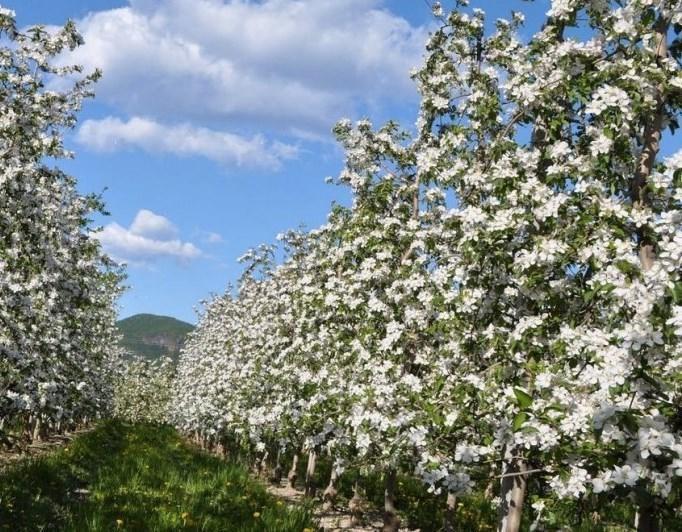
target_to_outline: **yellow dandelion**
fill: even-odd
[[[257,519],[258,518],[259,518],[261,514],[259,513],[261,512],[254,512],[253,515],[253,517]]]

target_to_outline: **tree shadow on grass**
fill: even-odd
[[[252,480],[241,466],[233,465],[185,445],[175,431],[168,427],[148,425],[131,425],[111,420],[74,441],[72,445],[51,455],[17,465],[0,477],[0,530],[49,530],[104,531],[115,530],[138,531],[214,530],[296,532],[313,525],[310,508],[290,507],[278,501],[268,494],[263,486]]]

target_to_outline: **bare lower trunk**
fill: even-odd
[[[270,481],[274,484],[280,485],[282,478],[281,454],[281,449],[278,449],[276,457],[276,463],[274,468],[270,477]]]
[[[33,442],[37,442],[41,441],[41,422],[40,418],[36,418],[35,423],[33,427],[32,436],[31,438]]]
[[[502,472],[503,476],[501,480],[501,504],[499,514],[499,519],[498,532],[518,532],[521,526],[523,505],[526,493],[527,474],[526,476],[527,466],[524,460],[520,458],[515,459],[512,451],[505,452],[505,461]]]
[[[260,461],[259,470],[260,475],[264,478],[268,477],[268,464],[267,462],[269,454],[268,451],[265,451]]]
[[[443,528],[444,532],[455,532],[456,516],[456,495],[450,492],[447,497],[446,504],[446,508],[444,517]]]
[[[392,468],[388,468],[385,473],[384,478],[385,489],[384,496],[384,514],[382,532],[398,532],[400,525],[400,520],[397,513],[396,502],[396,496],[395,492],[396,486],[396,470]]]
[[[332,467],[329,484],[327,486],[323,494],[323,509],[328,512],[333,506],[335,502],[338,492],[336,486],[339,476],[335,467]]]
[[[659,518],[653,505],[645,506],[640,504],[635,517],[635,527],[638,532],[658,532],[661,530]]]
[[[644,129],[642,141],[642,149],[632,186],[632,198],[635,205],[640,206],[648,206],[652,203],[647,191],[647,186],[655,165],[656,159],[660,151],[662,136],[666,121],[666,96],[662,87],[658,86],[655,93],[656,107],[650,121]],[[639,502],[635,522],[635,526],[638,532],[658,532],[660,528],[659,519],[654,504],[648,499]],[[668,15],[661,13],[657,19],[653,28],[655,46],[654,53],[659,64],[668,58],[668,32],[671,21]],[[656,243],[652,236],[652,232],[641,227],[638,231],[640,263],[643,271],[647,271],[652,268],[656,260]]]
[[[289,485],[292,489],[295,489],[298,476],[298,470],[299,454],[295,453],[293,457],[292,464],[287,477]]]
[[[315,450],[309,451],[307,466],[306,470],[305,485],[305,496],[310,497],[314,497],[316,492],[315,477],[314,478],[315,472],[317,455]]]
[[[350,527],[356,527],[360,526],[362,521],[363,515],[363,499],[360,492],[359,483],[356,481],[354,485],[353,496],[349,502],[349,509],[351,516]]]

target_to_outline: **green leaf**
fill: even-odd
[[[642,19],[642,24],[647,26],[652,25],[656,18],[656,13],[654,9],[650,8],[643,14]]]
[[[673,299],[675,304],[679,304],[682,300],[682,282],[678,282],[673,286],[672,291],[671,289]]]
[[[627,274],[631,274],[635,272],[636,270],[635,266],[630,262],[626,260],[620,260],[616,262],[616,264],[617,268],[623,273]]]
[[[514,393],[520,408],[525,409],[529,408],[533,401],[532,397],[524,390],[520,388],[514,388]]]
[[[524,412],[518,412],[514,418],[513,423],[513,428],[514,432],[516,432],[520,429],[523,424],[527,419],[528,415]]]

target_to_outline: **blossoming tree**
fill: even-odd
[[[75,124],[76,114],[100,73],[79,77],[79,67],[54,67],[54,58],[63,51],[78,46],[81,40],[72,23],[53,33],[38,25],[19,32],[12,11],[2,8],[0,12],[2,43],[0,51],[0,157],[2,164],[0,171],[0,434],[24,431],[33,439],[50,430],[62,429],[106,413],[111,405],[111,379],[117,354],[115,326],[115,301],[119,292],[120,272],[102,252],[97,241],[89,233],[91,213],[101,209],[100,199],[93,196],[82,196],[77,192],[75,179],[48,164],[48,160],[72,156],[63,146],[62,132]],[[60,91],[46,90],[45,83],[59,79],[74,80],[70,88]]]
[[[664,133],[675,135],[682,100],[681,47],[682,7],[679,0],[554,0],[543,27],[526,43],[518,38],[523,15],[497,21],[490,32],[484,13],[461,0],[449,15],[437,4],[433,6],[439,25],[428,42],[424,65],[414,74],[422,99],[415,131],[407,136],[391,123],[375,132],[368,122],[338,124],[336,131],[348,155],[339,181],[352,189],[353,206],[333,210],[326,225],[308,234],[305,249],[243,282],[238,293],[213,304],[226,312],[222,318],[210,308],[181,363],[179,416],[206,408],[237,417],[255,446],[266,447],[261,428],[267,426],[277,443],[305,440],[313,451],[325,450],[344,463],[383,470],[386,481],[385,531],[398,528],[393,489],[395,471],[420,476],[433,492],[447,491],[450,508],[457,494],[499,483],[499,530],[518,531],[529,499],[537,521],[552,519],[553,508],[568,499],[620,500],[636,507],[638,530],[655,530],[679,503],[682,477],[682,347],[681,211],[682,155],[662,156]],[[226,395],[208,398],[200,387],[209,378],[219,380]],[[205,431],[216,421],[209,415],[196,426]],[[210,371],[231,370],[211,376],[196,368]]]

